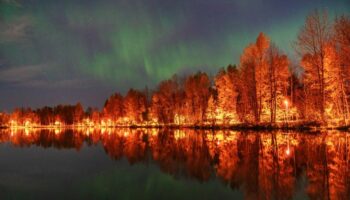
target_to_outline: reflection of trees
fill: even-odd
[[[107,154],[115,159],[119,159],[123,156],[126,156],[130,164],[146,159],[146,141],[144,141],[144,134],[142,131],[136,130],[125,129],[118,132],[114,132],[110,134],[104,134],[102,137],[102,143]]]
[[[307,192],[312,199],[318,199],[329,198],[329,174],[327,166],[327,157],[326,150],[327,152],[327,147],[325,143],[325,136],[322,136],[315,138],[306,145],[308,145],[306,154],[307,156],[307,161],[306,174],[308,178],[309,184],[307,188]]]
[[[177,130],[137,129],[99,130],[95,129],[87,130],[19,130],[7,129],[0,131],[0,143],[8,142],[17,147],[37,146],[47,148],[51,147],[60,149],[67,148],[74,148],[78,150],[85,144],[90,145],[101,143],[109,156],[114,159],[119,159],[125,156],[130,164],[151,160],[159,165],[161,170],[176,177],[183,177],[194,178],[200,181],[206,181],[215,176],[234,189],[239,189],[243,191],[246,199],[289,199],[293,198],[298,181],[304,177],[308,180],[305,190],[310,199],[349,199],[350,192],[349,158],[350,154],[349,135],[335,132],[325,133],[316,135],[274,132],[266,133],[218,131]]]
[[[288,199],[292,198],[294,187],[295,180],[294,171],[294,156],[291,156],[293,143],[287,140],[293,140],[292,135],[287,137],[283,134],[279,134],[271,133],[272,134],[261,135],[261,142],[262,148],[260,149],[259,170],[260,174],[259,175],[259,195],[260,199]]]
[[[82,147],[84,140],[88,141],[88,139],[79,132],[74,132],[71,130],[67,130],[63,133],[52,130],[21,129],[17,130],[7,129],[0,132],[0,142],[8,142],[17,147],[28,147],[33,145],[45,148],[49,148],[51,147],[59,149],[74,148],[78,150]]]
[[[178,175],[194,177],[202,181],[209,179],[213,170],[211,166],[210,159],[209,151],[207,145],[205,141],[205,136],[193,130],[187,130],[184,134],[182,129],[174,131],[166,131],[159,133],[157,137],[152,139],[149,144],[152,152],[153,159],[158,163],[162,170],[169,173],[177,176]],[[184,137],[180,137],[183,135]]]

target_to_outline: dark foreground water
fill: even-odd
[[[294,199],[350,199],[350,168],[349,164],[350,148],[350,134],[337,132],[327,132],[315,134],[288,132],[255,132],[172,130],[140,129],[74,130],[8,130],[0,130],[0,199],[153,199]]]

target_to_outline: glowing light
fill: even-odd
[[[175,113],[174,120],[175,124],[180,125],[178,124],[183,124],[184,123],[186,118],[182,115],[176,114]]]
[[[29,136],[29,129],[25,128],[27,129],[24,130],[25,136]]]
[[[184,131],[182,130],[175,130],[174,132],[174,136],[175,140],[177,140],[185,138],[186,135]]]
[[[129,136],[129,132],[127,131],[125,131],[123,135],[124,137],[128,137]]]
[[[289,102],[286,98],[284,101],[284,104],[287,109],[289,105]]]
[[[17,121],[13,120],[10,121],[10,126],[12,127],[16,127],[17,125]]]
[[[290,148],[288,147],[285,152],[288,157],[290,154]]]
[[[56,128],[54,130],[55,135],[57,135],[61,132],[60,129]]]
[[[26,120],[28,121],[25,121],[24,125],[27,127],[29,127],[31,125],[30,121]]]

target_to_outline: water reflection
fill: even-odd
[[[101,129],[65,130],[43,130],[31,129],[23,130],[7,129],[0,131],[0,143],[9,143],[16,147],[28,147],[33,145],[45,148],[53,147],[58,149],[69,148],[81,149],[84,144],[91,145],[102,145],[106,153],[113,159],[127,158],[130,164],[141,162],[155,162],[163,172],[178,177],[184,177],[193,178],[201,182],[205,182],[214,179],[218,179],[233,189],[242,191],[246,199],[294,199],[298,189],[305,192],[310,199],[349,199],[350,195],[349,152],[349,143],[350,135],[345,133],[331,132],[316,134],[308,134],[276,132],[261,133],[251,132],[219,131],[176,130],[138,129]]]

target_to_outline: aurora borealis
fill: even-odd
[[[291,45],[304,21],[306,14],[315,9],[327,9],[331,16],[350,12],[349,0],[316,0],[304,1],[300,0],[290,1],[270,0],[266,1],[240,0],[236,1],[224,0],[176,0],[151,0],[147,1],[137,0],[106,1],[70,0],[53,1],[25,0],[20,1],[4,0],[0,4],[0,111],[8,111],[17,106],[37,106],[82,102],[84,106],[101,106],[106,98],[115,91],[125,92],[130,87],[141,88],[145,87],[154,88],[159,81],[168,78],[175,73],[180,74],[201,70],[213,75],[221,67],[239,63],[239,57],[244,47],[254,41],[259,32],[265,32],[293,61],[297,60]]]

